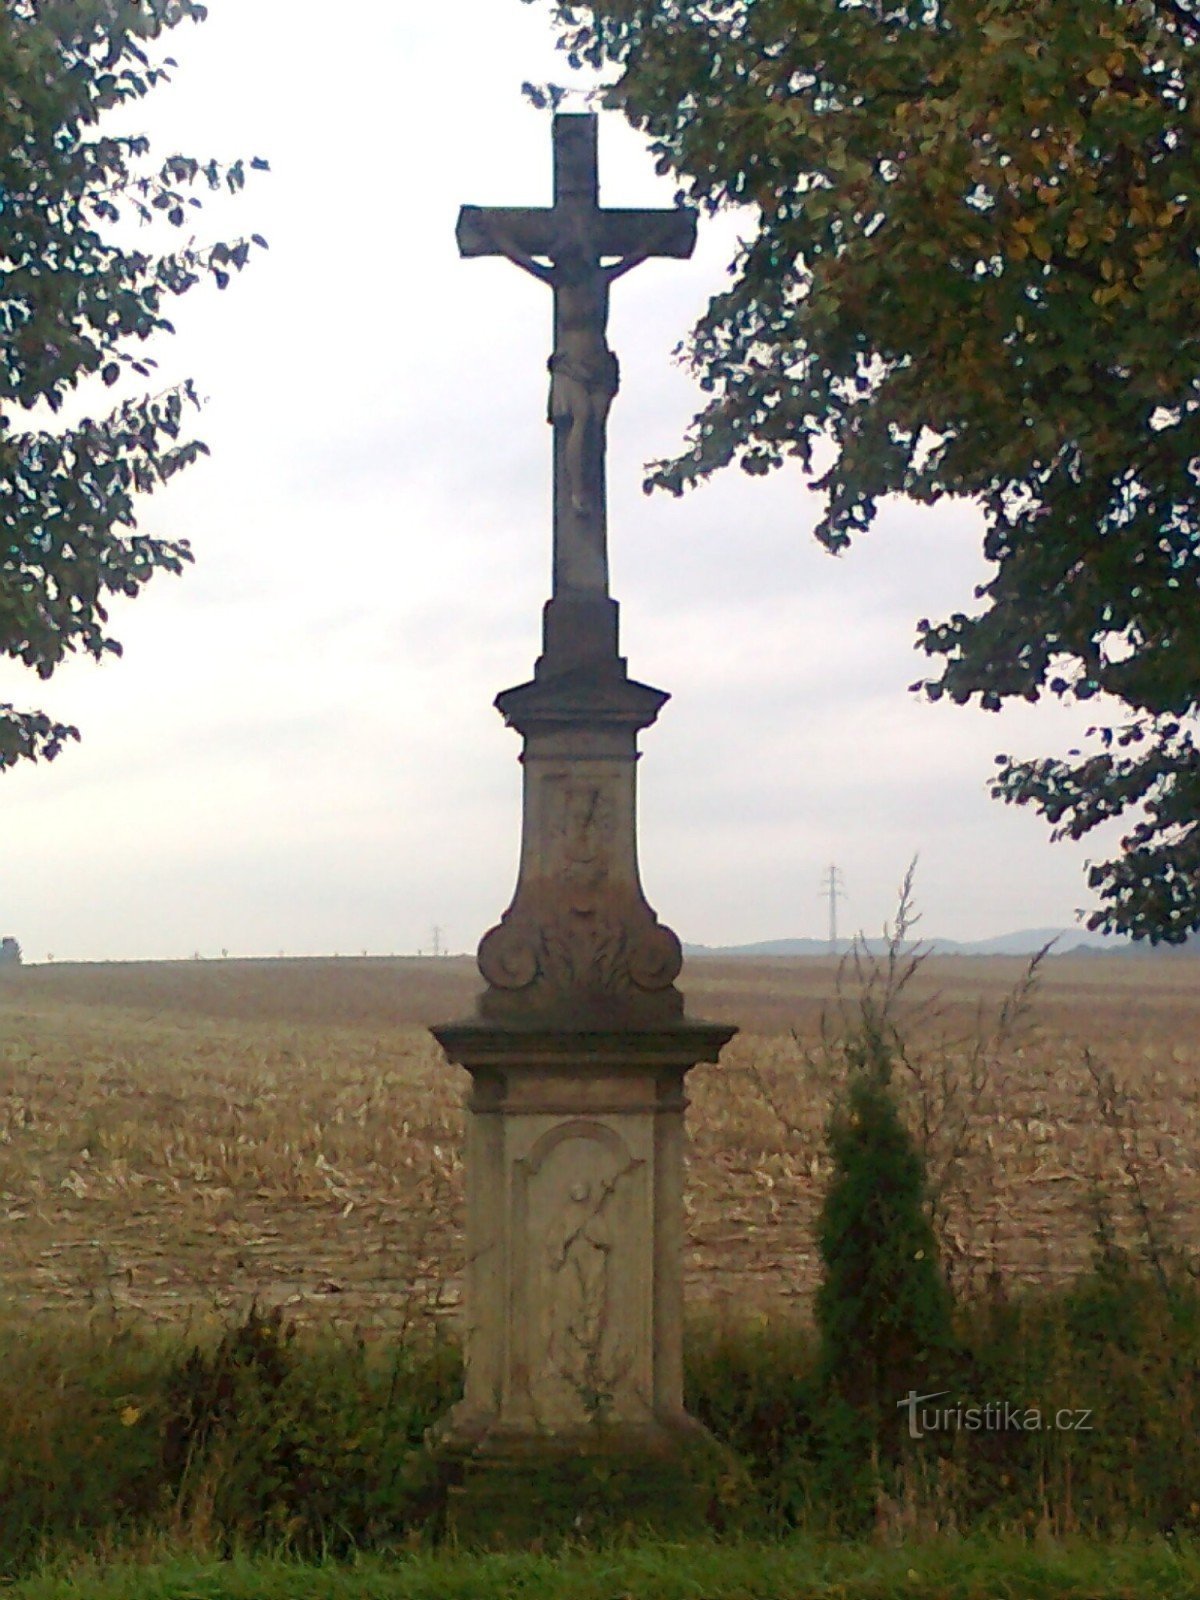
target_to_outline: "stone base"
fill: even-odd
[[[466,1546],[516,1549],[545,1540],[619,1534],[685,1538],[722,1525],[739,1481],[739,1464],[692,1419],[683,1419],[686,1425],[653,1438],[623,1429],[595,1430],[585,1437],[489,1439],[473,1452],[446,1443],[434,1451],[450,1481],[446,1505],[446,1533]]]
[[[474,1080],[467,1102],[467,1183],[464,1398],[435,1431],[437,1452],[462,1471],[454,1502],[460,1530],[483,1532],[504,1509],[509,1537],[522,1528],[570,1533],[583,1520],[701,1526],[720,1448],[682,1407],[682,1202],[684,1075],[698,1060],[714,1060],[734,1028],[695,1022],[660,1028],[586,1031],[498,1027],[475,1021],[435,1028],[435,1037]]]

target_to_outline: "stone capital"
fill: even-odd
[[[545,647],[532,680],[499,695],[496,706],[523,738],[523,832],[518,882],[510,908],[479,944],[479,967],[488,987],[478,1002],[481,1022],[597,1030],[670,1026],[682,1020],[684,1001],[674,986],[683,959],[677,935],[658,921],[641,888],[636,851],[637,734],[652,723],[668,697],[663,692],[629,679],[616,649],[616,604],[608,599],[554,600],[546,606]]]

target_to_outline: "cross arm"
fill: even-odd
[[[549,209],[463,206],[459,214],[456,235],[460,254],[465,257],[501,255],[528,265],[533,257],[554,257],[558,239],[556,214]],[[671,210],[599,209],[594,215],[594,240],[598,257],[635,257],[638,262],[652,256],[687,259],[694,249],[697,225],[693,211],[681,207]]]
[[[464,205],[460,210],[456,232],[459,253],[465,257],[508,255],[514,247],[527,256],[548,256],[551,252],[553,238],[551,213],[544,209],[526,208],[484,207]]]
[[[639,262],[652,256],[689,259],[696,244],[697,224],[695,212],[682,207],[671,210],[604,210],[599,213],[598,243],[600,256],[637,257]]]

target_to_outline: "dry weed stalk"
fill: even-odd
[[[1168,1208],[1150,1180],[1149,1169],[1141,1150],[1143,1130],[1137,1099],[1109,1066],[1100,1060],[1090,1048],[1083,1049],[1082,1062],[1091,1082],[1101,1119],[1111,1138],[1140,1234],[1141,1253],[1165,1296],[1172,1295],[1175,1276],[1182,1265],[1195,1276],[1200,1263],[1196,1258],[1189,1261],[1183,1248],[1171,1237]],[[1112,1259],[1119,1252],[1101,1172],[1094,1171],[1091,1199],[1097,1241],[1102,1253]],[[1168,1169],[1168,1156],[1160,1137],[1155,1136],[1154,1149],[1160,1181]]]
[[[876,958],[858,936],[836,970],[834,1007],[822,1006],[818,1046],[807,1046],[795,1029],[790,1030],[799,1066],[811,1085],[819,1085],[827,1102],[843,1092],[848,1072],[857,1064],[877,1063],[897,1079],[913,1109],[914,1133],[926,1169],[930,1213],[949,1280],[971,1273],[979,1253],[978,1228],[991,1215],[993,1270],[996,1274],[996,1175],[993,1141],[988,1131],[1010,1089],[1005,1059],[1029,1019],[1042,965],[1052,947],[1049,943],[1035,954],[988,1024],[982,1000],[977,1005],[974,1029],[962,1036],[927,1035],[943,1019],[937,992],[907,1004],[910,988],[931,951],[908,938],[919,919],[913,904],[914,857],[901,883],[894,925],[884,927],[885,952]],[[742,1069],[764,1103],[791,1138],[808,1139],[813,1130],[800,1124],[755,1062]]]

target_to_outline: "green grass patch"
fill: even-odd
[[[11,1579],[65,1546],[106,1549],[138,1542],[225,1555],[241,1545],[318,1556],[393,1545],[420,1530],[431,1517],[430,1472],[422,1446],[425,1433],[460,1392],[460,1359],[452,1343],[434,1338],[368,1345],[360,1339],[332,1334],[300,1336],[277,1314],[252,1311],[240,1324],[192,1338],[95,1320],[86,1328],[48,1321],[0,1326],[0,1575]]]
[[[7,1592],[16,1600],[262,1600],[535,1600],[1136,1600],[1192,1600],[1200,1590],[1200,1550],[1166,1541],[1107,1543],[1070,1542],[1039,1547],[983,1538],[890,1548],[795,1539],[775,1544],[728,1543],[643,1544],[622,1549],[474,1556],[453,1553],[419,1554],[390,1562],[368,1557],[354,1563],[313,1565],[237,1558],[224,1562],[176,1562],[142,1567],[82,1566],[72,1574],[43,1574],[23,1580]]]
[[[959,1308],[955,1347],[929,1375],[942,1411],[1009,1405],[1046,1419],[1040,1428],[960,1423],[910,1435],[904,1410],[879,1414],[889,1449],[846,1420],[826,1381],[818,1339],[811,1326],[781,1322],[729,1328],[693,1326],[687,1344],[688,1407],[732,1453],[731,1490],[699,1499],[695,1535],[788,1542],[798,1535],[891,1543],[944,1539],[953,1551],[980,1537],[1016,1537],[1032,1545],[1086,1535],[1117,1551],[1130,1538],[1200,1539],[1200,1289],[1188,1275],[1165,1282],[1114,1257],[1067,1291]],[[254,1311],[237,1325],[200,1334],[48,1320],[0,1323],[0,1578],[22,1581],[49,1559],[285,1556],[302,1560],[413,1556],[453,1541],[445,1471],[424,1448],[425,1435],[460,1392],[459,1352],[446,1338],[365,1341],[331,1331],[295,1331],[281,1316]],[[593,1532],[595,1543],[637,1533],[637,1518],[618,1493],[604,1493]],[[1082,1430],[1048,1425],[1057,1412],[1088,1413]],[[847,1513],[846,1482],[870,1483]]]

